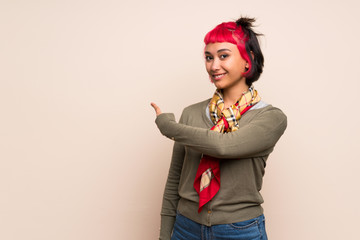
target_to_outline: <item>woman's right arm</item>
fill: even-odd
[[[161,220],[159,240],[170,240],[175,222],[178,202],[180,198],[178,192],[178,187],[180,179],[182,167],[183,162],[185,154],[185,150],[183,145],[179,143],[175,142],[173,148],[172,157],[164,192],[163,197],[161,213]],[[151,103],[151,105],[154,109],[157,117],[161,114],[161,110],[155,103]],[[182,122],[182,119],[179,120]]]
[[[175,142],[174,144],[172,158],[169,171],[164,193],[163,197],[161,215],[160,240],[170,240],[172,231],[174,226],[179,198],[178,189],[185,152],[184,146],[180,143]]]
[[[161,214],[161,218],[160,235],[159,240],[170,240],[176,218],[178,201],[179,201],[180,197],[178,192],[178,188],[185,155],[185,147],[182,143],[175,142],[173,147],[173,151],[167,180],[165,187],[162,204]],[[161,115],[161,110],[154,104],[152,104],[155,110],[157,115]],[[185,124],[184,118],[186,118],[186,114],[182,114],[180,118],[179,123]]]

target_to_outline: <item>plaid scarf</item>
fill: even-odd
[[[244,92],[236,103],[228,108],[225,108],[225,104],[223,98],[221,90],[216,90],[213,97],[209,104],[210,117],[215,125],[210,129],[221,133],[233,132],[239,129],[239,121],[242,115],[257,103],[260,101],[260,97],[255,89],[251,86],[248,91]],[[203,155],[197,171],[194,183],[194,187],[199,195],[199,207],[198,212],[201,212],[203,206],[213,198],[219,190],[220,186],[220,172],[219,159],[207,155]]]

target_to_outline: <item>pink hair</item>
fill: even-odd
[[[248,40],[249,40],[249,35],[245,34],[241,26],[236,26],[238,25],[234,22],[225,22],[216,26],[214,29],[207,33],[204,39],[205,44],[220,42],[228,42],[237,45],[237,47],[242,58],[248,62],[249,66],[248,70],[244,73],[245,78],[250,73],[252,66],[250,58],[246,50],[246,46],[245,45]]]

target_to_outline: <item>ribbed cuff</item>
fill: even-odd
[[[161,222],[160,233],[159,240],[170,240],[174,225],[175,221],[176,218],[171,216],[161,216]]]

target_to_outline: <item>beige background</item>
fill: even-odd
[[[214,90],[207,77],[202,56],[204,35],[218,23],[235,19],[241,14],[258,17],[259,31],[266,35],[262,40],[262,48],[266,59],[264,73],[256,86],[265,101],[282,109],[288,115],[288,129],[269,158],[263,191],[269,239],[278,240],[358,239],[360,205],[359,180],[359,108],[358,104],[359,78],[359,4],[357,0],[249,1],[188,0],[177,1],[45,0],[0,0],[0,240],[80,240],[157,239],[158,233],[162,193],[170,161],[172,142],[160,135],[154,123],[154,114],[148,103],[155,101],[166,111],[174,112],[178,119],[184,106],[209,98]]]

